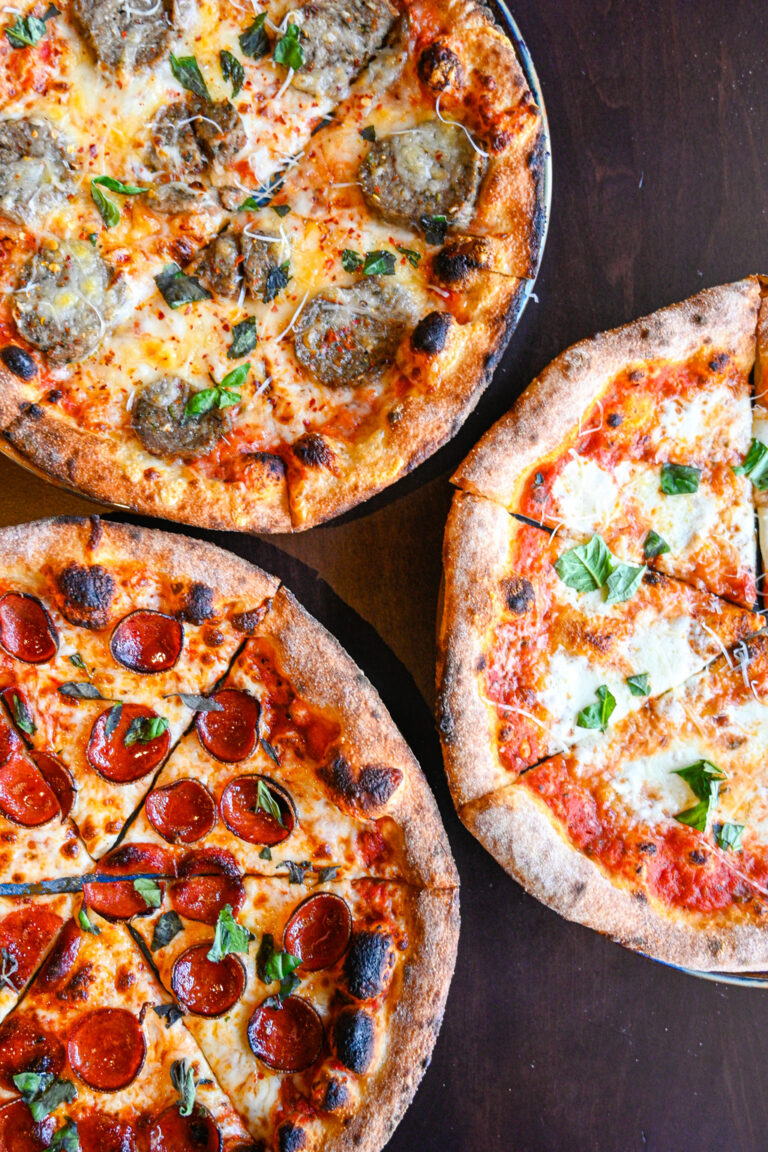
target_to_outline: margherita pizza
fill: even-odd
[[[754,277],[701,294],[622,329],[582,342],[555,360],[473,451],[454,478],[458,486],[444,541],[445,592],[439,638],[438,709],[446,766],[456,806],[468,827],[524,886],[558,911],[659,959],[704,970],[768,968],[768,820],[766,816],[768,695],[765,619],[754,609],[757,596],[756,511],[765,537],[768,454],[765,410],[759,403],[766,379],[768,314],[760,280]]]
[[[0,415],[6,451],[60,482],[108,502],[205,526],[254,531],[298,530],[338,514],[396,480],[448,438],[475,402],[511,331],[537,267],[545,222],[542,119],[510,43],[477,0],[312,0],[292,9],[281,1],[253,11],[233,0],[69,0],[62,10],[42,2],[6,21],[0,41]]]
[[[269,575],[207,544],[92,519],[44,522],[0,531],[0,832],[5,886],[0,908],[0,1152],[41,1152],[46,1148],[87,1152],[313,1152],[381,1148],[414,1092],[439,1028],[454,962],[458,928],[457,877],[437,809],[422,774],[373,689],[337,643]]]

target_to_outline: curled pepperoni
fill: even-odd
[[[146,706],[135,704],[123,704],[118,723],[108,735],[106,726],[113,709],[108,709],[99,716],[93,726],[86,752],[88,762],[99,775],[111,782],[120,784],[133,782],[144,777],[154,770],[165,758],[170,742],[168,728],[158,736],[146,742],[140,740],[126,745],[126,739],[134,721],[157,719],[157,714]]]
[[[136,1016],[130,1011],[113,1007],[92,1011],[82,1016],[70,1031],[67,1044],[67,1052],[71,1068],[88,1086],[100,1091],[117,1091],[125,1088],[135,1079],[144,1063],[146,1048],[143,1032]]]
[[[39,1122],[35,1122],[27,1105],[21,1100],[16,1100],[0,1108],[0,1152],[42,1152],[49,1147],[56,1127],[56,1120],[50,1115]]]
[[[73,806],[76,791],[74,781],[68,769],[63,765],[59,759],[49,752],[42,751],[31,751],[30,755],[36,766],[55,795],[59,804],[62,820],[68,816]]]
[[[308,971],[316,971],[329,968],[338,961],[347,949],[351,935],[352,919],[349,907],[340,896],[327,892],[320,892],[308,897],[297,906],[285,926],[283,940],[284,949],[301,960],[303,968]]]
[[[0,716],[0,765],[4,764],[15,752],[19,752],[23,746],[22,741],[15,729]]]
[[[253,1053],[271,1069],[293,1073],[300,1072],[311,1066],[319,1057],[323,1047],[324,1035],[322,1022],[317,1012],[310,1003],[301,997],[291,995],[281,1002],[275,997],[270,997],[255,1009],[248,1024],[248,1040]]]
[[[0,1027],[0,1085],[16,1092],[13,1076],[23,1072],[49,1072],[59,1076],[64,1066],[66,1057],[64,1046],[57,1037],[45,1029],[33,1014],[18,1012],[5,1019]]]
[[[199,739],[208,752],[219,760],[230,763],[238,762],[250,756],[256,748],[258,737],[259,703],[254,697],[245,692],[234,689],[224,689],[213,694],[211,698],[223,708],[219,711],[197,712],[195,723]]]
[[[241,877],[242,873],[233,854],[226,849],[215,847],[208,847],[188,851],[178,864],[177,871],[179,878],[210,875],[222,875],[237,879]]]
[[[222,1147],[222,1137],[219,1129],[207,1109],[196,1103],[189,1117],[181,1116],[178,1105],[174,1105],[164,1110],[153,1123],[150,1132],[150,1152],[219,1152]]]
[[[296,815],[292,800],[288,792],[269,777],[255,775],[239,776],[226,786],[220,800],[221,815],[230,831],[239,838],[250,843],[274,846],[287,839],[295,827]],[[280,820],[265,808],[264,789],[280,810]]]
[[[153,844],[126,844],[112,851],[97,864],[98,871],[108,876],[133,875],[174,875],[173,859],[168,849]],[[90,881],[83,884],[83,895],[88,906],[109,920],[126,920],[138,915],[145,915],[152,911],[135,888],[132,881],[118,882],[106,882]],[[164,886],[160,884],[161,892]]]
[[[208,834],[213,827],[216,819],[216,809],[214,800],[203,784],[198,781],[185,779],[150,792],[145,803],[146,814],[151,824],[162,837],[170,843],[193,843]]]
[[[41,601],[27,594],[8,592],[0,600],[0,644],[11,655],[25,662],[36,664],[50,660],[57,654],[59,641],[56,629]]]
[[[122,619],[114,629],[110,644],[112,653],[117,662],[134,672],[147,674],[169,671],[177,662],[182,650],[184,635],[183,625],[175,618],[153,610],[135,610]]]
[[[200,876],[174,882],[170,889],[170,900],[173,909],[186,919],[215,926],[220,911],[229,904],[235,917],[241,909],[245,899],[245,887],[240,879],[227,876]]]
[[[232,954],[225,955],[220,961],[208,960],[211,940],[190,948],[177,958],[173,966],[171,977],[171,987],[178,1000],[191,1012],[208,1017],[219,1017],[232,1008],[244,991],[246,980],[244,967],[238,957]]]
[[[80,1152],[138,1152],[138,1139],[137,1130],[132,1121],[104,1114],[94,1113],[84,1114],[80,1112],[77,1118],[77,1130]]]
[[[36,981],[36,989],[44,991],[51,991],[58,987],[69,975],[76,961],[83,936],[79,926],[74,920],[70,920],[64,927],[48,957]]]
[[[16,909],[0,919],[0,948],[10,955],[17,965],[12,973],[6,976],[6,980],[16,991],[20,991],[31,977],[49,945],[63,924],[62,918],[48,908],[39,906],[27,906]]]
[[[37,827],[49,821],[60,813],[59,803],[53,791],[33,764],[20,755],[14,755],[0,769],[0,812],[9,820],[25,827]]]

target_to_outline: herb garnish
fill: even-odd
[[[161,272],[154,277],[157,287],[168,305],[173,309],[180,307],[186,304],[212,299],[212,293],[202,286],[196,277],[187,275],[175,262],[167,265]]]
[[[269,270],[266,277],[265,286],[262,299],[266,303],[271,302],[278,294],[284,290],[291,278],[289,271],[290,264],[288,260],[280,265]]]
[[[227,904],[219,911],[213,943],[207,955],[208,959],[214,962],[218,962],[226,955],[233,953],[247,953],[250,943],[254,938],[252,933],[246,928],[238,923],[234,917],[231,905]]]
[[[173,1062],[170,1071],[171,1084],[179,1094],[180,1099],[179,1106],[179,1114],[184,1117],[191,1116],[194,1107],[196,1094],[196,1085],[192,1067],[185,1058]]]
[[[273,794],[263,780],[259,778],[257,786],[257,796],[256,811],[261,810],[278,822],[281,827],[285,827],[280,807]]]
[[[176,57],[173,53],[170,53],[170,65],[174,78],[180,83],[182,87],[208,102],[211,100],[208,90],[195,56]]]
[[[655,530],[650,529],[644,540],[643,549],[645,559],[648,560],[670,552],[670,546]]]
[[[172,1027],[177,1021],[183,1017],[183,1012],[175,1003],[166,1003],[165,1004],[153,1005],[153,1010],[160,1018],[165,1020],[166,1029]]]
[[[61,684],[57,690],[60,694],[73,699],[92,700],[101,699],[105,699],[101,693],[91,681],[69,681]]]
[[[13,48],[22,48],[35,45],[45,34],[47,21],[60,14],[60,10],[51,3],[41,18],[31,15],[25,17],[17,16],[15,24],[5,29],[6,37]]]
[[[561,555],[555,564],[555,570],[564,583],[580,592],[588,592],[603,588],[607,605],[628,600],[638,590],[647,569],[616,561],[602,538],[596,534],[587,543],[568,550]]]
[[[214,382],[214,386],[192,394],[186,404],[184,415],[185,419],[190,419],[206,413],[216,408],[223,409],[233,406],[241,402],[242,398],[241,393],[237,391],[245,381],[250,370],[250,362],[236,367],[224,377],[220,383]]]
[[[57,1130],[54,1134],[46,1152],[79,1152],[80,1147],[78,1133],[76,1124],[72,1119],[68,1117],[63,1127]]]
[[[421,254],[413,250],[397,245],[396,249],[400,254],[406,257],[408,261],[414,268],[418,267],[422,258]]]
[[[239,359],[249,354],[256,346],[258,342],[257,325],[255,318],[249,317],[235,324],[232,330],[232,341],[227,351],[227,359]]]
[[[732,468],[735,474],[748,476],[751,480],[753,485],[760,491],[768,490],[768,447],[758,439],[753,438],[746,456],[742,464]]]
[[[174,911],[169,911],[162,914],[155,924],[150,948],[153,953],[171,942],[183,929],[183,923],[179,914]]]
[[[312,870],[312,865],[310,861],[297,862],[286,860],[277,865],[276,869],[286,868],[288,871],[290,884],[302,884],[306,874]]]
[[[227,49],[222,49],[219,54],[220,66],[223,78],[232,82],[232,96],[233,100],[239,94],[242,89],[245,78],[245,71],[243,66],[239,60],[231,53]]]
[[[87,933],[95,935],[101,935],[101,929],[90,921],[86,909],[82,908],[78,914],[78,921],[81,929]]]
[[[661,470],[661,491],[668,495],[695,493],[698,489],[702,471],[698,467],[671,463],[664,463]]]
[[[718,799],[720,782],[727,778],[726,773],[706,759],[701,759],[686,767],[673,771],[686,782],[698,800],[697,804],[675,815],[674,819],[699,831],[705,832]]]
[[[106,719],[104,732],[106,738],[110,738],[118,728],[121,719],[123,706],[121,702],[117,702],[110,710]]]
[[[300,42],[300,29],[296,23],[290,23],[286,29],[284,34],[275,44],[273,51],[273,58],[275,62],[296,71],[300,70],[304,62],[304,55],[303,48]]]
[[[362,138],[369,142],[375,142],[376,138],[376,133],[374,125],[367,125],[361,129],[359,133]]]
[[[609,719],[616,706],[616,700],[606,685],[601,685],[596,689],[597,701],[587,706],[578,713],[576,720],[576,726],[587,729],[599,729],[602,733],[606,731]]]
[[[295,969],[299,967],[302,960],[286,951],[277,951],[274,946],[274,939],[271,934],[264,934],[256,957],[257,973],[262,982],[269,984],[276,981],[280,982],[279,996],[280,1002],[291,994],[300,983],[300,979],[295,973]]]
[[[273,212],[278,215],[281,219],[291,212],[291,205],[284,203],[271,206]]]
[[[650,678],[648,673],[642,673],[626,677],[626,682],[632,695],[640,697],[647,697],[650,693]]]
[[[713,831],[717,845],[724,851],[737,851],[741,850],[741,838],[746,825],[727,822],[723,823],[717,823],[713,825]]]
[[[161,906],[163,897],[162,891],[159,885],[156,881],[149,878],[139,878],[133,881],[133,886],[135,890],[141,897],[148,908],[157,908]]]
[[[146,744],[163,735],[168,730],[168,721],[164,717],[158,716],[147,717],[141,716],[134,718],[124,736],[124,745],[129,747],[137,743]]]
[[[443,215],[436,215],[432,216],[424,215],[419,218],[419,224],[424,233],[425,239],[428,244],[438,246],[443,244],[445,240],[447,232],[447,218]]]
[[[270,43],[264,28],[266,17],[266,12],[261,12],[245,32],[238,37],[241,50],[248,58],[259,59],[269,54],[270,48]]]
[[[34,735],[37,730],[35,723],[23,698],[14,692],[12,695],[12,710],[14,721],[19,728],[28,735]]]
[[[49,1072],[22,1072],[13,1076],[13,1082],[30,1110],[33,1120],[39,1122],[52,1113],[61,1103],[70,1103],[77,1095],[77,1089],[72,1081],[60,1078]]]

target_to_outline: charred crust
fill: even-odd
[[[12,374],[23,380],[29,380],[37,376],[38,368],[36,362],[29,352],[16,345],[10,344],[0,349],[0,359]]]
[[[303,1128],[292,1122],[288,1122],[282,1124],[278,1130],[277,1137],[277,1144],[278,1152],[300,1152],[307,1147],[306,1133]]]
[[[87,1001],[91,987],[96,979],[95,967],[91,962],[87,962],[80,968],[64,986],[55,993],[59,1001],[79,1003]]]
[[[607,422],[610,428],[618,428],[623,422],[623,416],[618,413],[609,413],[607,417]]]
[[[316,432],[311,432],[303,435],[293,445],[293,453],[299,461],[308,467],[314,468],[324,466],[329,467],[333,460],[333,455],[322,435]]]
[[[468,240],[456,241],[447,245],[433,258],[433,270],[436,277],[442,282],[448,284],[458,284],[467,280],[476,271],[484,267],[483,252],[483,240],[472,238]]]
[[[58,588],[64,599],[63,614],[71,624],[93,630],[98,630],[106,626],[112,600],[115,592],[115,581],[109,572],[101,565],[93,565],[89,566],[70,563],[56,576]],[[101,534],[101,522],[97,519],[97,526],[92,524],[91,531],[91,539],[96,531]]]
[[[439,734],[446,743],[452,743],[456,737],[456,727],[449,703],[445,696],[442,692],[438,697],[436,704],[436,722]]]
[[[31,419],[38,420],[43,416],[43,409],[38,404],[29,402],[22,402],[19,406],[20,412]]]
[[[728,365],[730,358],[728,354],[724,352],[716,354],[709,362],[708,365],[709,370],[713,372],[720,372]]]
[[[643,578],[644,582],[649,585],[654,586],[662,585],[665,581],[664,575],[651,568],[647,568]]]
[[[396,959],[393,937],[381,931],[371,931],[363,930],[353,934],[344,964],[344,973],[350,994],[357,1000],[368,1000],[380,995],[389,983]]]
[[[448,333],[452,323],[452,318],[450,314],[438,311],[433,311],[425,316],[419,321],[410,338],[411,348],[414,352],[435,355],[443,351],[447,343]]]
[[[346,1068],[357,1074],[367,1073],[373,1059],[375,1044],[375,1026],[372,1018],[367,1011],[354,1007],[348,1007],[341,1010],[334,1023],[333,1030],[333,1041],[337,1057]]]
[[[257,452],[249,455],[248,460],[253,463],[261,465],[269,479],[276,481],[281,480],[285,474],[285,465],[283,461],[280,457],[270,453],[264,452]]]
[[[89,517],[90,530],[87,545],[88,549],[92,551],[96,549],[101,541],[103,534],[103,523],[99,515],[95,514]]]
[[[420,79],[431,91],[439,93],[444,91],[450,87],[459,88],[464,85],[464,73],[460,59],[443,41],[437,40],[428,46],[420,55],[417,67]]]
[[[254,633],[267,614],[271,601],[267,601],[257,609],[245,611],[232,616],[231,621],[232,626],[235,631],[249,635]]]
[[[350,1094],[347,1084],[342,1080],[335,1077],[331,1077],[326,1085],[321,1105],[323,1111],[333,1113],[345,1110],[349,1106],[350,1100]]]
[[[199,582],[195,582],[190,585],[185,594],[183,604],[177,615],[181,620],[199,625],[210,619],[215,618],[217,614],[214,606],[215,592],[211,587]]]
[[[401,770],[384,765],[366,765],[356,777],[345,757],[340,754],[321,773],[329,787],[348,807],[365,814],[370,814],[385,806],[402,781],[403,775]]]
[[[519,615],[527,614],[535,602],[535,594],[532,584],[526,578],[512,577],[502,581],[502,588],[507,608],[512,612]]]

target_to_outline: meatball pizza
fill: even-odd
[[[476,0],[344,0],[312,0],[293,9],[279,2],[252,10],[232,0],[70,0],[61,10],[41,3],[9,17],[0,39],[0,412],[5,451],[54,479],[107,502],[210,527],[258,531],[298,530],[333,516],[393,482],[449,437],[477,399],[510,333],[537,267],[545,224],[542,118],[509,41]]]
[[[750,276],[574,346],[552,362],[460,467],[444,547],[445,592],[439,634],[438,715],[447,773],[460,817],[502,865],[532,893],[563,914],[666,962],[708,970],[764,970],[768,965],[768,940],[764,925],[768,897],[765,746],[768,719],[765,619],[759,610],[756,520],[764,531],[768,448],[763,404],[768,313],[763,281]]]
[[[435,1041],[454,964],[458,926],[457,877],[437,809],[423,775],[371,686],[339,646],[271,576],[208,544],[93,519],[43,522],[0,531],[0,826],[4,884],[0,902],[0,1152],[78,1148],[85,1152],[283,1152],[381,1148],[411,1098]]]

